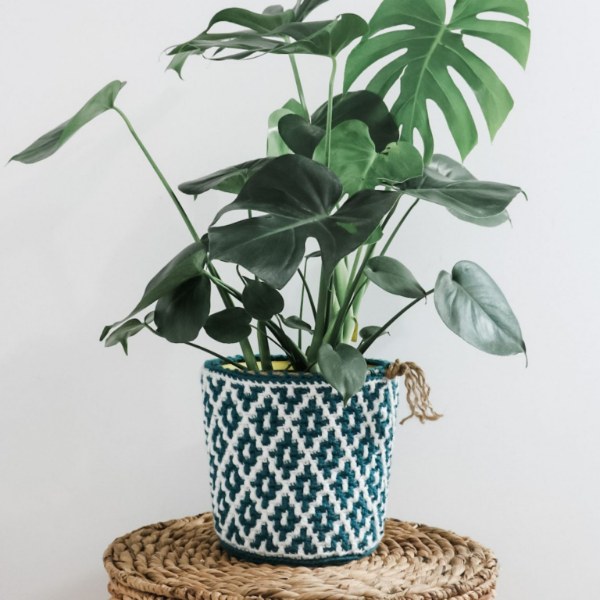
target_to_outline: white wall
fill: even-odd
[[[503,564],[499,600],[578,598],[593,594],[600,518],[597,369],[600,348],[598,220],[599,57],[596,39],[600,6],[583,0],[573,0],[567,5],[531,0],[534,45],[527,74],[497,53],[493,57],[514,92],[517,106],[493,145],[484,140],[466,163],[478,176],[522,185],[531,201],[517,200],[512,211],[514,226],[487,231],[457,221],[436,206],[420,206],[394,249],[425,283],[432,283],[438,271],[465,257],[478,261],[500,282],[522,323],[531,356],[527,370],[522,357],[503,359],[481,354],[453,336],[439,321],[431,303],[414,311],[375,352],[381,357],[415,360],[426,369],[443,420],[423,427],[413,422],[398,430],[390,509],[393,516],[451,528],[492,546]],[[106,597],[102,552],[114,537],[141,525],[210,509],[198,376],[203,355],[144,336],[133,339],[129,358],[96,342],[102,326],[126,314],[151,275],[187,243],[186,230],[115,113],[107,114],[86,128],[51,160],[29,167],[14,163],[0,170],[0,598],[74,600]],[[266,116],[294,93],[287,59],[275,57],[238,64],[190,63],[184,83],[164,70],[159,51],[198,32],[222,3],[215,0],[166,2],[151,1],[1,0],[0,9],[1,92],[0,97],[0,157],[3,161],[65,118],[106,82],[118,78],[130,81],[118,100],[174,184],[262,153]],[[324,97],[327,61],[301,58],[312,106]],[[185,206],[202,229],[223,198],[213,195]],[[377,1],[333,2],[319,11],[325,16],[344,9],[370,13]],[[374,292],[365,306],[365,322],[381,315],[383,297]],[[438,149],[456,155],[447,136]]]

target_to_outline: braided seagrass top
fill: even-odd
[[[344,565],[313,568],[255,564],[234,559],[222,550],[213,528],[212,513],[144,527],[115,540],[105,552],[104,562],[110,578],[109,590],[112,600],[356,600],[491,600],[494,596],[498,564],[492,553],[472,540],[435,528],[388,519],[384,540],[376,552],[370,557]]]

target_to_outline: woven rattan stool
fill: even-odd
[[[211,512],[197,516],[144,527],[114,541],[104,554],[104,563],[110,579],[109,590],[112,600],[164,600],[169,599],[192,600],[400,600],[490,600],[495,597],[497,562],[491,552],[473,541],[439,529],[392,520],[387,520],[385,538],[377,551],[370,557],[344,565],[317,568],[259,565],[234,559],[222,550],[214,532]]]

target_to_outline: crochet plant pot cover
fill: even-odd
[[[385,377],[386,362],[373,362],[364,387],[344,405],[340,395],[318,375],[282,373],[263,374],[242,372],[225,367],[219,359],[206,362],[202,377],[205,427],[209,455],[214,527],[225,549],[237,557],[260,562],[317,565],[345,562],[371,554],[382,540],[384,528],[392,448],[399,394],[398,382]]]

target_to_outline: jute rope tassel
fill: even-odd
[[[397,360],[389,366],[386,372],[386,377],[391,380],[397,377],[404,377],[405,385],[407,392],[407,401],[411,411],[410,415],[401,421],[402,426],[407,421],[414,417],[418,418],[421,423],[437,420],[443,416],[435,412],[430,401],[430,388],[426,381],[424,372],[419,366],[412,362],[403,362]]]

